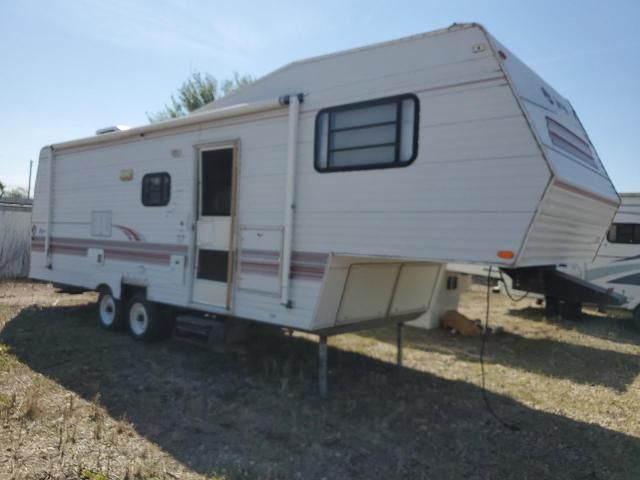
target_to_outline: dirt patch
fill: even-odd
[[[0,283],[0,478],[85,478],[89,475],[105,475],[111,478],[232,478],[370,479],[381,478],[512,478],[623,479],[640,478],[640,345],[640,337],[627,321],[591,315],[580,323],[549,323],[530,299],[517,304],[493,294],[491,323],[505,328],[504,336],[489,337],[485,357],[489,400],[499,415],[520,428],[519,432],[505,429],[487,413],[480,390],[479,339],[465,338],[442,331],[406,330],[405,369],[395,368],[395,332],[390,328],[330,338],[330,397],[323,401],[316,395],[316,339],[306,335],[287,336],[275,329],[254,330],[244,348],[212,352],[174,341],[148,345],[132,341],[128,335],[101,331],[94,316],[95,294],[69,295],[57,293],[48,284]],[[484,290],[475,288],[463,297],[462,312],[471,318],[484,318]]]

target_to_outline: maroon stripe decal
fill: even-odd
[[[326,264],[328,258],[328,254],[323,253],[309,252],[293,252],[292,257],[292,261],[294,262],[317,263],[322,265]]]
[[[271,272],[275,274],[279,273],[279,264],[262,263],[256,262],[252,262],[242,261],[240,264],[241,271],[247,272],[252,271]]]
[[[323,253],[307,252],[293,252],[290,274],[290,278],[311,279],[322,279],[325,271],[328,255]],[[253,250],[250,258],[246,258],[246,250],[241,250],[242,257],[239,263],[240,271],[244,273],[268,276],[277,276],[280,271],[280,261],[275,262],[271,259],[277,258],[279,261],[279,252],[275,251],[257,251]],[[255,258],[259,256],[263,258]]]
[[[142,251],[138,249],[110,248],[103,248],[106,260],[111,259],[115,260],[130,261],[162,265],[170,263],[170,259],[171,253],[154,251]],[[51,241],[51,252],[54,254],[59,254],[79,256],[86,256],[88,251],[88,246],[75,243],[70,243]],[[32,251],[44,252],[44,242],[35,239],[32,243]],[[99,248],[102,245],[94,245]]]
[[[114,227],[116,227],[120,229],[131,241],[134,241],[138,242],[142,240],[138,234],[132,229],[128,227],[121,225],[114,225]]]
[[[55,237],[51,239],[51,253],[80,256],[86,256],[89,248],[102,248],[107,259],[165,265],[169,263],[171,254],[176,253],[187,253],[187,246],[166,244],[139,242],[128,242],[103,240],[65,238]],[[265,250],[240,250],[239,268],[241,272],[269,276],[277,276],[280,271],[280,252]],[[292,254],[292,263],[290,273],[290,278],[313,279],[322,279],[328,259],[328,254],[324,253],[295,251]],[[32,252],[44,252],[45,242],[43,237],[34,237],[32,241]]]
[[[137,261],[145,263],[159,264],[162,265],[170,263],[170,255],[158,254],[152,253],[130,252],[115,251],[105,250],[105,259],[110,259],[128,261]]]
[[[265,250],[247,249],[241,249],[241,255],[249,257],[250,256],[263,257],[279,259],[280,257],[280,252],[276,251]]]
[[[161,251],[165,253],[186,253],[188,249],[187,245],[169,244],[145,242],[133,242],[112,240],[71,238],[59,237],[52,237],[52,243],[74,245],[87,247],[106,248],[121,248],[127,251]],[[44,241],[44,237],[35,237],[33,241]]]
[[[242,265],[240,269],[240,273],[254,274],[258,274],[266,276],[278,276],[279,270],[278,268],[274,269],[266,267],[262,267],[255,265],[250,266]]]
[[[80,247],[76,247],[60,246],[52,245],[51,249],[52,253],[72,255],[79,256],[86,256],[86,249]]]

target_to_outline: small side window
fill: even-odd
[[[143,205],[151,207],[156,206],[165,206],[170,202],[171,180],[170,175],[166,172],[161,172],[157,173],[152,173],[144,175],[142,182],[142,194],[141,199]]]
[[[415,95],[408,94],[322,109],[317,115],[315,129],[315,169],[320,172],[342,171],[400,167],[409,165],[417,156],[418,140],[419,102]]]

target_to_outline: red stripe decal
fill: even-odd
[[[64,245],[81,246],[87,248],[91,247],[107,249],[106,248],[122,249],[126,251],[140,251],[145,252],[152,251],[166,253],[188,253],[188,245],[168,244],[145,242],[132,242],[113,240],[71,238],[59,237],[53,237],[51,240],[52,244]],[[44,245],[44,237],[35,237],[32,241],[32,243],[42,242]]]
[[[277,276],[280,272],[280,252],[268,250],[255,250],[241,250],[239,266],[241,272],[251,274],[270,276]],[[311,279],[321,279],[323,278],[329,254],[313,252],[292,252],[292,263],[290,273],[290,278]]]
[[[164,265],[169,264],[171,255],[177,251],[185,254],[187,250],[186,246],[152,244],[150,249],[136,248],[127,248],[134,245],[128,242],[106,241],[102,243],[98,241],[78,239],[57,239],[53,238],[51,242],[51,253],[58,254],[78,256],[86,256],[89,248],[103,248],[106,259],[108,259],[137,262]],[[32,251],[37,252],[44,252],[45,242],[40,238],[36,238],[32,240]],[[120,248],[115,248],[109,245],[113,245]],[[140,246],[144,247],[144,242]]]

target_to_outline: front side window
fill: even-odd
[[[144,175],[142,182],[142,194],[141,198],[143,206],[166,206],[170,200],[171,180],[170,175],[166,172],[162,172],[158,173],[152,173]]]
[[[409,94],[323,109],[317,114],[315,133],[315,159],[314,164],[317,171],[324,172],[396,167],[406,166],[416,158],[418,145],[419,102],[416,96]]]
[[[614,223],[610,228],[607,235],[608,242],[613,243],[640,244],[640,224],[632,224]]]
[[[551,118],[547,117],[547,125],[548,133],[552,143],[561,150],[577,158],[589,166],[597,169],[597,163],[592,153],[591,147],[587,142],[565,127]]]

